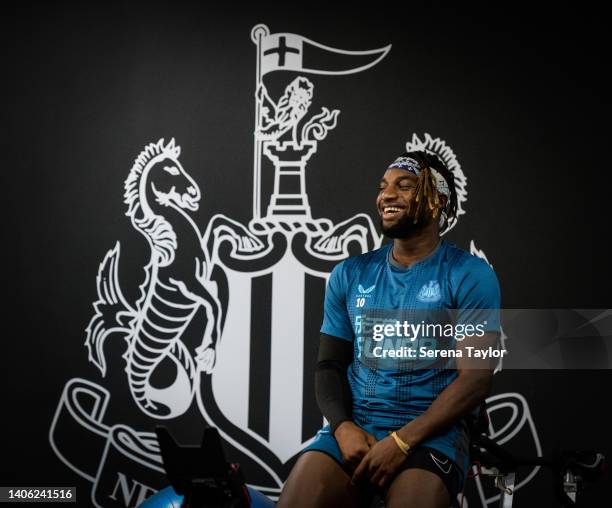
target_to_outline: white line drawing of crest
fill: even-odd
[[[94,315],[87,326],[85,343],[91,361],[105,376],[107,369],[104,345],[110,337],[121,337],[126,341],[125,366],[128,388],[139,411],[158,420],[178,418],[195,402],[206,422],[218,428],[221,435],[260,470],[259,476],[246,470],[247,477],[260,481],[259,489],[272,495],[279,494],[289,463],[323,424],[323,418],[305,393],[304,376],[314,359],[306,356],[307,339],[316,341],[318,335],[307,329],[311,321],[318,330],[320,315],[310,320],[306,314],[322,298],[329,273],[338,260],[379,247],[382,239],[368,215],[358,214],[334,225],[330,219],[313,218],[306,190],[306,165],[330,130],[335,128],[340,111],[324,108],[318,113],[308,116],[315,85],[301,74],[288,84],[283,95],[275,100],[269,95],[262,78],[267,73],[287,68],[313,74],[342,75],[365,71],[386,56],[391,46],[366,52],[333,49],[294,34],[270,34],[266,26],[258,25],[251,34],[258,51],[257,65],[254,196],[253,217],[246,226],[220,213],[211,218],[202,234],[190,213],[197,211],[202,193],[194,178],[180,163],[181,148],[173,140],[166,144],[163,139],[147,145],[137,157],[126,180],[124,196],[132,226],[145,237],[151,252],[137,302],[128,302],[121,289],[119,267],[121,248],[119,242],[107,252],[99,267]],[[284,54],[301,56],[311,45],[342,57],[370,59],[368,63],[331,70],[304,68],[295,58],[285,67]],[[274,190],[263,216],[261,212],[258,178],[263,155],[273,164]],[[191,351],[182,338],[197,312],[204,311],[206,323],[199,346]],[[151,382],[157,372],[172,371],[164,387]],[[258,350],[263,349],[264,363],[259,362]],[[262,413],[260,401],[267,401]]]
[[[324,422],[307,391],[305,375],[312,367],[313,357],[307,355],[310,340],[317,340],[321,314],[320,304],[329,272],[340,259],[380,247],[382,240],[368,214],[359,213],[336,224],[327,218],[313,218],[306,190],[307,164],[329,131],[336,128],[340,111],[326,108],[308,117],[315,85],[302,74],[289,83],[280,98],[271,97],[262,79],[267,73],[285,70],[328,76],[353,74],[372,68],[389,53],[391,46],[369,51],[348,51],[325,46],[295,34],[271,34],[265,25],[257,25],[250,34],[257,47],[256,107],[254,164],[253,215],[247,226],[222,214],[213,215],[202,232],[190,214],[197,211],[202,194],[194,176],[180,162],[181,149],[173,139],[167,143],[162,139],[143,147],[124,183],[124,196],[131,225],[146,239],[150,254],[137,301],[130,303],[122,291],[119,273],[121,244],[109,249],[99,266],[94,314],[87,327],[85,343],[90,359],[104,377],[107,371],[104,347],[108,340],[123,337],[127,346],[124,355],[127,385],[137,409],[157,421],[180,417],[195,403],[205,421],[218,428],[223,438],[252,463],[244,471],[254,487],[274,498],[279,492],[293,459]],[[366,58],[370,61],[331,70],[304,67],[302,57],[309,45],[343,57]],[[414,135],[413,148],[438,152],[452,169],[461,191],[459,206],[466,200],[466,179],[452,151],[445,143],[426,134],[423,141]],[[207,321],[199,344],[193,351],[183,342],[183,334],[198,312],[203,312]],[[263,212],[260,181],[263,155],[274,166],[274,190]],[[171,381],[161,387],[150,381],[158,370],[172,371]],[[62,455],[50,436],[55,452]]]

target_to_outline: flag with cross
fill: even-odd
[[[268,34],[262,29],[256,41],[260,51],[261,77],[270,72],[283,70],[316,74],[337,75],[356,73],[367,69],[375,65],[386,56],[391,46],[386,46],[378,49],[358,51],[345,50],[326,46],[299,35],[288,33],[280,33]]]
[[[275,71],[290,71],[304,73],[324,75],[346,75],[361,72],[378,64],[390,51],[391,45],[369,50],[345,50],[324,45],[300,35],[289,33],[271,33],[267,25],[259,24],[251,30],[251,39],[257,48],[256,87],[256,95],[261,93],[264,76]],[[262,130],[262,118],[264,110],[259,97],[255,104],[255,127],[254,132],[255,140],[254,153],[253,218],[258,220],[261,216],[261,173],[262,139],[258,135]]]

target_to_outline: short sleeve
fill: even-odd
[[[483,323],[485,331],[500,331],[500,319],[499,315],[501,303],[501,295],[499,283],[496,274],[486,261],[471,255],[462,268],[457,281],[456,294],[457,321],[463,323]]]
[[[330,275],[327,285],[325,294],[323,322],[320,331],[323,333],[350,341],[354,341],[354,333],[351,324],[346,303],[346,298],[347,286],[344,271],[344,263],[340,263],[335,266]]]

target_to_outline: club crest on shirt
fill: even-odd
[[[438,282],[439,281],[431,280],[422,286],[417,296],[417,300],[427,303],[440,301],[441,297],[441,293],[440,286]]]

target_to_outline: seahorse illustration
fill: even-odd
[[[151,257],[145,268],[146,277],[140,287],[141,295],[134,307],[130,306],[122,294],[118,279],[119,243],[107,253],[100,267],[97,279],[98,299],[94,304],[95,314],[87,327],[86,345],[89,351],[89,358],[105,376],[107,366],[102,347],[107,337],[115,333],[123,334],[128,344],[124,357],[129,386],[133,399],[145,414],[158,418],[172,418],[183,414],[193,401],[196,372],[211,373],[215,363],[215,347],[221,335],[223,309],[218,298],[216,284],[209,278],[212,271],[210,256],[203,238],[188,212],[197,210],[201,194],[199,187],[179,162],[180,149],[172,139],[166,146],[162,140],[148,145],[137,158],[125,182],[124,198],[132,224],[146,239],[151,249]],[[207,321],[201,345],[196,350],[195,359],[180,338],[201,306],[205,309]],[[223,222],[230,237],[249,252],[264,249],[263,243],[235,221],[226,218]],[[153,374],[164,360],[172,361],[176,370],[174,381],[166,388],[156,388],[151,381]],[[179,227],[183,234],[178,242],[176,232]]]

